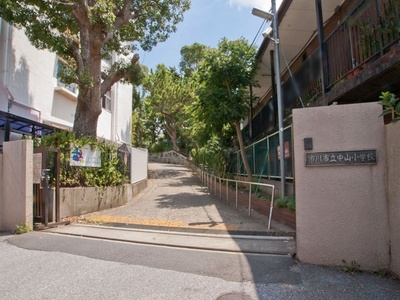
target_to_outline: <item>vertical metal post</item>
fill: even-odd
[[[273,22],[273,28],[275,59],[276,79],[277,91],[278,113],[279,135],[279,141],[281,158],[280,160],[281,182],[281,197],[285,197],[285,188],[286,184],[285,169],[284,144],[284,140],[283,133],[284,135],[283,114],[283,103],[282,94],[281,79],[280,56],[279,42],[278,21],[278,17],[276,9],[276,0],[271,0],[272,8],[272,14],[274,15]]]
[[[6,142],[10,141],[10,133],[11,129],[10,125],[11,126],[9,117],[7,114],[6,119],[4,131],[4,141]]]
[[[226,180],[226,196],[227,204],[229,202],[229,198],[228,189],[229,188],[228,185],[228,180]]]
[[[235,198],[236,204],[236,210],[238,210],[238,183],[236,180],[236,200]]]
[[[223,179],[219,178],[219,186],[220,198],[222,201],[222,180]]]
[[[251,195],[252,185],[250,182],[249,187],[249,206],[248,204],[249,214],[248,212],[250,218],[251,216]]]
[[[272,215],[274,204],[274,189],[276,188],[272,187],[271,203],[270,204],[269,218],[268,223],[268,229],[272,228],[271,227],[272,217]]]
[[[253,153],[253,174],[257,173],[256,172],[256,161],[255,156],[256,158],[255,153],[255,144],[252,145]]]
[[[323,19],[322,6],[322,1],[320,0],[315,0],[316,12],[317,25],[318,39],[321,58],[320,62],[321,62],[320,70],[321,74],[322,91],[322,95],[325,95],[328,84],[328,74],[327,70],[328,66],[327,53],[324,35]]]
[[[376,10],[377,17],[378,27],[382,26],[382,24],[380,24],[380,19],[381,13],[380,2],[381,2],[380,0],[376,0],[375,2],[376,8],[375,12]],[[380,31],[378,30],[375,34],[375,35],[378,34],[379,36],[379,48],[380,56],[382,56],[384,55],[383,48],[383,34],[378,32]]]
[[[216,197],[217,193],[217,178],[214,174],[214,194]]]

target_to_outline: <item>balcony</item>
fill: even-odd
[[[311,39],[307,40],[303,46],[296,48],[301,52],[289,53],[292,58],[291,65],[292,76],[286,71],[282,76],[282,95],[286,124],[291,123],[290,118],[293,108],[329,105],[335,102],[339,104],[378,101],[381,92],[388,90],[394,93],[400,93],[400,0],[390,0],[370,1],[366,0],[352,1],[348,0],[343,2],[324,22],[323,30],[325,37],[322,42],[324,52],[320,51],[316,29]],[[263,88],[258,93],[263,102],[253,107],[252,120],[243,130],[244,136],[247,143],[253,142],[277,129],[277,118],[276,101],[271,84],[273,76],[271,66],[273,61],[268,59],[267,45],[260,52],[260,72],[258,79]],[[285,17],[288,24],[298,8],[289,6],[280,26],[285,29]],[[282,41],[293,41],[286,36],[281,37]],[[283,30],[283,34],[289,34],[291,30]],[[284,49],[292,49],[288,43]],[[323,6],[329,6],[328,2],[323,2]]]
[[[325,40],[327,62],[326,75],[327,79],[326,96],[315,103],[319,105],[326,105],[334,102],[345,103],[378,101],[379,94],[384,90],[390,90],[397,93],[400,73],[398,66],[400,62],[400,19],[399,14],[400,0],[384,0],[380,1],[361,1],[348,16]]]
[[[72,100],[77,100],[78,90],[78,86],[75,84],[74,83],[70,84],[66,84],[62,82],[62,81],[58,79],[57,82],[57,86],[55,87],[55,91],[68,98]]]

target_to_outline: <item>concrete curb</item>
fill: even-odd
[[[198,233],[176,232],[122,228],[73,224],[73,225],[51,228],[44,231],[50,233],[76,236],[89,238],[102,239],[124,242],[183,248],[219,251],[249,253],[281,255],[295,255],[295,241],[293,237],[271,236],[261,236],[218,234],[220,235]]]

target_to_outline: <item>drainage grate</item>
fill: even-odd
[[[230,293],[219,296],[216,300],[252,300],[252,298],[246,294],[233,292],[234,293]]]

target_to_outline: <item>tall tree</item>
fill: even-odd
[[[198,64],[202,61],[204,54],[209,48],[209,47],[199,43],[195,43],[189,46],[184,46],[182,47],[180,52],[181,56],[181,60],[179,64],[180,71],[187,77],[189,76],[193,76],[196,72],[198,69]]]
[[[147,98],[148,102],[159,115],[158,119],[163,121],[164,129],[171,140],[175,151],[179,151],[177,140],[178,140],[178,128],[184,124],[185,118],[186,106],[195,99],[195,82],[189,77],[185,77],[178,74],[175,69],[168,68],[163,64],[157,66],[156,70],[151,72],[145,81],[144,85],[149,94]]]
[[[113,84],[123,79],[133,82],[137,81],[140,76],[139,58],[137,54],[133,55],[138,46],[147,51],[158,43],[166,40],[172,32],[176,31],[176,24],[182,21],[184,12],[190,8],[190,0],[14,0],[12,1],[0,1],[0,17],[15,26],[25,28],[26,34],[34,46],[40,49],[47,49],[55,53],[67,61],[68,67],[64,68],[62,76],[66,83],[76,83],[79,87],[79,92],[73,128],[77,136],[87,135],[96,136],[98,118],[101,113],[101,97],[110,90]],[[102,59],[107,58],[113,50],[122,58],[126,58],[114,63],[108,70],[102,70],[101,63]]]
[[[256,48],[249,45],[247,41],[243,38],[233,41],[229,41],[224,37],[219,43],[217,49],[211,49],[205,52],[204,58],[199,67],[200,80],[202,84],[202,89],[199,96],[198,108],[200,117],[204,119],[208,125],[212,127],[214,132],[220,132],[224,126],[229,125],[234,126],[239,144],[241,155],[247,175],[249,181],[251,180],[252,174],[246,154],[240,125],[240,121],[245,118],[250,108],[249,104],[250,98],[247,88],[251,85],[255,86],[254,77]]]

